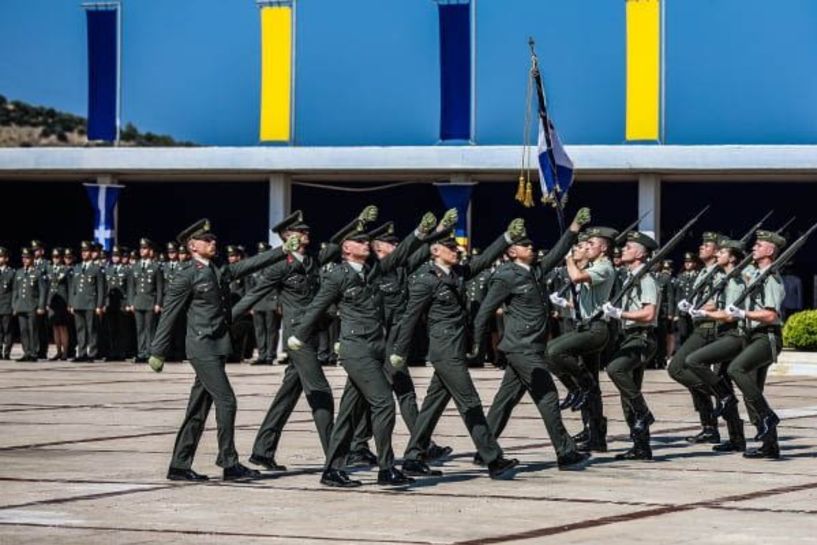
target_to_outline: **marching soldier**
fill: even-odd
[[[35,316],[34,324],[35,326],[36,349],[38,359],[46,359],[47,357],[49,342],[50,338],[49,333],[48,314],[40,315]],[[40,241],[35,239],[31,241],[31,247],[34,257],[34,267],[38,273],[47,281],[49,264],[45,256],[45,245]]]
[[[617,273],[609,257],[618,232],[608,227],[595,227],[585,230],[589,237],[584,247],[584,256],[589,263],[582,269],[570,253],[566,260],[568,274],[572,283],[579,286],[579,290],[576,307],[579,313],[576,329],[553,340],[547,347],[547,357],[556,376],[571,376],[579,388],[568,394],[573,399],[562,403],[578,410],[586,407],[588,439],[578,444],[579,450],[588,451],[606,452],[606,421],[604,417],[601,392],[599,384],[600,358],[609,340],[609,328],[602,316],[596,316],[602,305],[610,299],[616,280]],[[553,303],[559,304],[564,302],[551,299]]]
[[[12,320],[13,312],[12,303],[14,288],[15,271],[8,264],[9,256],[6,248],[0,246],[0,359],[5,360],[11,360],[12,339]]]
[[[717,335],[717,322],[706,316],[699,316],[698,318],[692,317],[693,331],[683,344],[678,349],[668,365],[668,372],[671,377],[689,390],[695,409],[698,413],[702,429],[698,434],[685,438],[692,443],[720,443],[717,419],[713,414],[714,408],[708,389],[697,374],[691,371],[685,364],[688,355],[714,341]],[[708,290],[723,274],[716,272],[718,245],[722,237],[716,232],[704,232],[698,256],[704,266],[693,282],[690,294],[700,287],[703,290]],[[716,310],[714,302],[708,302],[705,306],[701,301],[682,298],[676,307],[684,314],[693,306],[708,310]]]
[[[184,421],[177,436],[167,478],[171,480],[202,481],[209,478],[192,470],[192,462],[211,407],[215,403],[218,432],[218,456],[216,462],[223,470],[224,480],[231,480],[257,477],[261,474],[240,464],[234,443],[234,427],[237,402],[225,370],[226,359],[231,350],[230,336],[229,283],[237,277],[242,277],[285,258],[283,249],[271,250],[243,261],[217,268],[212,261],[216,255],[216,236],[211,232],[209,220],[202,219],[181,232],[177,238],[179,244],[187,245],[194,259],[180,270],[169,288],[164,312],[161,316],[151,348],[150,367],[157,372],[162,371],[165,356],[170,352],[174,321],[183,313],[187,313],[186,350],[196,375],[191,391]],[[290,240],[286,245],[288,251],[294,248]]]
[[[163,288],[163,297],[162,306],[164,306],[164,301],[167,297],[167,289],[170,285],[182,266],[182,262],[180,258],[179,245],[175,242],[171,241],[166,244],[166,249],[167,261],[162,264]],[[172,339],[172,350],[168,357],[167,361],[181,362],[185,359],[184,344],[184,340],[186,329],[186,320],[185,316],[181,316],[176,322],[175,330]],[[186,254],[186,248],[184,248]]]
[[[105,289],[103,272],[99,266],[92,262],[92,253],[93,243],[82,240],[80,253],[82,262],[74,266],[69,294],[69,312],[73,315],[77,333],[77,353],[74,362],[92,362],[98,355],[97,341],[97,330],[98,320],[104,312]]]
[[[256,345],[258,350],[258,357],[252,364],[257,365],[270,365],[274,363],[278,342],[278,334],[281,323],[281,316],[278,312],[279,300],[279,289],[273,289],[253,306],[251,310],[255,332]],[[247,286],[249,292],[263,281],[265,271],[259,271],[247,278]],[[270,245],[265,242],[259,242],[257,246],[258,253],[270,250]]]
[[[429,359],[434,367],[434,373],[406,450],[403,470],[410,475],[441,475],[439,471],[433,470],[424,462],[434,429],[448,402],[453,399],[482,460],[487,464],[491,478],[498,478],[517,465],[519,460],[503,458],[502,451],[486,420],[481,401],[466,365],[466,348],[464,292],[464,283],[492,265],[512,243],[526,237],[524,221],[516,218],[501,235],[479,256],[473,259],[465,266],[459,265],[456,241],[453,236],[436,241],[431,248],[433,261],[419,269],[410,284],[409,298],[398,336],[390,357],[391,364],[398,367],[404,365],[415,326],[425,313],[428,317],[430,343]]]
[[[36,316],[45,315],[47,288],[45,279],[34,266],[34,254],[30,248],[23,248],[21,252],[22,260],[22,267],[16,271],[13,284],[14,288],[12,299],[12,308],[14,315],[18,318],[23,354],[17,361],[22,362],[34,362],[38,361],[36,332],[35,323]]]
[[[629,287],[623,297],[622,308],[614,307],[608,302],[603,307],[604,314],[607,318],[622,322],[621,335],[614,341],[615,347],[606,371],[620,393],[622,408],[634,446],[626,452],[616,455],[617,460],[652,460],[649,427],[655,420],[647,405],[641,390],[646,363],[653,357],[656,348],[655,329],[657,325],[660,294],[657,283],[651,273],[641,270],[646,266],[650,253],[656,250],[658,245],[652,238],[640,232],[630,231],[621,257],[622,263],[628,270],[628,279],[635,279],[639,273],[643,274],[636,284]]]
[[[125,310],[128,305],[128,286],[130,273],[128,266],[122,263],[123,256],[128,254],[119,246],[113,246],[111,254],[111,264],[105,268],[106,304],[103,322],[107,330],[107,335],[109,344],[107,357],[107,361],[121,361],[125,359],[125,345],[128,334]]]
[[[71,270],[63,263],[63,250],[59,248],[54,248],[51,253],[52,261],[47,270],[47,278],[48,294],[47,299],[48,315],[53,334],[56,347],[56,354],[48,361],[68,360],[70,341],[68,325],[70,320],[68,309],[69,288],[71,280]]]
[[[590,221],[590,210],[585,208],[580,210],[572,224],[553,249],[535,263],[532,241],[527,237],[516,241],[505,251],[511,260],[500,266],[490,280],[486,295],[475,321],[475,339],[471,354],[480,353],[483,334],[488,329],[491,316],[501,305],[505,305],[506,327],[498,347],[507,354],[508,362],[503,378],[487,416],[487,421],[494,436],[499,437],[506,425],[513,409],[527,391],[537,406],[557,455],[558,467],[563,468],[585,461],[588,455],[577,452],[574,442],[564,427],[560,413],[558,392],[547,368],[544,356],[547,341],[550,306],[544,283],[546,275],[559,263],[575,243],[581,226]],[[482,463],[478,453],[474,461]]]
[[[137,341],[137,353],[134,363],[146,363],[149,355],[149,349],[155,333],[158,317],[162,310],[163,290],[164,286],[162,273],[160,264],[153,259],[154,246],[152,241],[143,237],[140,241],[140,260],[132,267],[129,279],[128,298],[130,309],[134,314],[135,318]]]

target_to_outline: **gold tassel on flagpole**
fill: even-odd
[[[532,185],[529,179],[526,184],[523,205],[529,208],[534,206],[534,203],[532,193]]]
[[[519,179],[518,186],[516,193],[515,198],[518,202],[523,203],[525,202],[525,179],[523,175],[520,175]]]

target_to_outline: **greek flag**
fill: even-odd
[[[114,243],[115,238],[114,209],[117,202],[120,191],[124,186],[118,185],[108,185],[84,184],[91,203],[95,210],[94,219],[94,229],[93,236],[94,240],[102,244],[105,250],[110,250]]]
[[[574,164],[567,154],[554,126],[545,110],[540,107],[539,117],[538,152],[538,166],[542,193],[545,200],[554,201],[558,196],[563,204],[567,197],[568,191],[573,181]]]

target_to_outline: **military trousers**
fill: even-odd
[[[224,468],[233,466],[239,462],[234,442],[234,431],[237,403],[235,395],[225,371],[225,356],[213,356],[202,358],[192,358],[191,362],[196,376],[192,386],[184,420],[177,435],[170,465],[172,468],[187,469],[191,467],[211,406],[215,403],[217,429],[218,451],[216,464]]]
[[[121,308],[109,306],[106,310],[103,321],[107,334],[108,343],[107,348],[107,357],[111,359],[124,359],[125,355],[125,347],[127,331],[126,330],[126,321],[125,316]]]
[[[714,341],[687,355],[685,362],[686,366],[694,372],[709,388],[713,388],[721,381],[723,374],[715,372],[713,367],[718,364],[726,366],[742,351],[745,345],[745,337],[736,330],[722,335]]]
[[[317,357],[316,345],[308,341],[299,351],[289,351],[289,362],[284,373],[282,382],[272,402],[257,434],[253,448],[253,455],[274,458],[284,427],[293,412],[302,393],[306,396],[324,453],[327,451],[333,426],[334,410],[333,393]]]
[[[746,346],[729,364],[727,373],[741,391],[751,422],[757,423],[759,418],[771,410],[763,393],[768,369],[782,349],[782,338],[779,328],[771,328],[767,331],[760,331],[750,334]]]
[[[596,320],[586,327],[578,328],[568,333],[564,334],[549,342],[547,349],[547,359],[551,372],[559,378],[566,386],[571,385],[587,390],[594,391],[598,389],[598,380],[600,369],[600,354],[606,347],[609,337],[609,331],[608,326],[604,321]]]
[[[137,357],[142,358],[146,358],[150,355],[149,353],[158,322],[158,316],[152,309],[148,310],[140,310],[136,309],[134,312],[136,326],[137,340]]]
[[[82,310],[74,309],[74,318],[77,334],[77,357],[97,358],[97,318],[95,310]]]
[[[497,439],[505,428],[513,410],[518,404],[526,392],[530,395],[542,418],[551,442],[558,456],[562,457],[576,450],[575,443],[565,428],[562,419],[557,388],[546,365],[546,361],[542,353],[530,352],[531,353],[507,352],[508,365],[504,372],[503,379],[495,395],[487,416],[490,430]]]
[[[13,340],[12,335],[12,314],[0,314],[0,358],[7,360],[10,354]]]
[[[709,344],[715,341],[717,337],[717,330],[714,323],[708,322],[697,326],[677,350],[670,362],[667,369],[671,378],[686,387],[690,392],[695,410],[699,413],[700,423],[707,428],[717,426],[717,420],[711,416],[714,408],[709,389],[699,376],[686,363],[687,356]]]
[[[278,341],[278,333],[281,322],[281,318],[279,314],[272,310],[253,311],[253,320],[256,343],[259,360],[266,360],[271,361],[275,359]]]
[[[414,428],[406,450],[405,459],[412,460],[420,460],[429,448],[433,432],[447,404],[452,398],[464,422],[470,436],[480,455],[487,464],[502,456],[502,451],[486,419],[481,400],[468,370],[464,357],[447,359],[442,361],[432,361],[434,371]]]
[[[329,443],[326,464],[327,468],[342,469],[346,464],[347,457],[350,451],[356,427],[361,418],[365,417],[367,404],[371,411],[372,427],[380,469],[388,469],[394,465],[394,455],[392,445],[392,435],[395,423],[396,412],[391,388],[383,372],[384,344],[382,338],[368,341],[364,338],[348,339],[341,337],[340,360],[348,376]]]
[[[624,331],[617,343],[606,369],[608,375],[620,393],[621,403],[625,420],[630,421],[637,415],[644,415],[649,409],[642,393],[642,388],[644,373],[647,363],[653,358],[656,351],[656,342],[653,331],[644,329],[633,332]]]
[[[18,312],[17,315],[23,353],[25,357],[34,358],[38,357],[37,350],[37,335],[35,323],[36,319],[36,312]]]

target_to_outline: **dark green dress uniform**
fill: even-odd
[[[714,415],[714,405],[707,386],[701,381],[700,377],[685,365],[686,359],[688,355],[716,340],[718,325],[716,321],[706,318],[692,318],[693,330],[686,340],[678,349],[670,361],[667,369],[670,377],[687,388],[692,398],[694,409],[698,412],[702,430],[699,434],[686,438],[690,442],[696,443],[705,442],[716,443],[720,441],[717,419]],[[714,263],[698,272],[689,294],[703,284],[707,273],[718,267]],[[703,243],[712,242],[719,243],[723,238],[716,233],[707,232],[703,234]],[[721,271],[711,276],[704,288],[704,294],[724,275]],[[703,306],[699,297],[687,302],[697,307]]]
[[[155,307],[161,307],[163,301],[164,281],[161,264],[151,259],[140,259],[132,268],[129,280],[128,294],[129,304],[133,309],[135,320],[137,339],[137,351],[136,362],[146,362],[149,355],[149,350],[155,334],[158,315]],[[144,238],[139,242],[142,247],[153,247],[152,242]]]
[[[69,289],[72,270],[68,267],[62,264],[53,265],[49,264],[47,271],[47,284],[48,288],[47,305],[51,326],[67,326],[69,319],[68,307]]]
[[[128,304],[128,287],[130,274],[129,267],[120,263],[112,264],[105,268],[106,291],[105,310],[103,321],[106,327],[109,345],[107,356],[109,360],[121,360],[125,358],[128,334],[125,308]],[[112,250],[114,256],[121,256],[121,248],[115,246]]]
[[[579,449],[606,452],[606,420],[603,414],[603,409],[599,378],[601,354],[605,349],[610,337],[610,332],[607,322],[599,316],[587,322],[610,298],[617,280],[617,271],[610,260],[605,256],[601,256],[584,269],[590,277],[590,282],[579,284],[576,308],[578,312],[576,329],[553,340],[547,346],[547,358],[551,370],[564,384],[569,384],[571,377],[580,390],[579,397],[585,401],[579,404],[586,415],[587,440],[579,444]],[[605,237],[612,242],[618,234],[615,230],[604,227],[593,227],[585,230],[587,237]]]
[[[13,284],[14,288],[12,300],[12,309],[18,320],[24,356],[19,361],[38,361],[35,320],[39,310],[45,312],[47,292],[47,285],[45,279],[35,267],[21,267],[16,273]]]
[[[647,362],[651,360],[656,350],[655,330],[657,326],[660,302],[660,292],[658,284],[652,273],[648,272],[622,296],[621,310],[629,312],[641,310],[644,306],[651,305],[655,306],[655,317],[648,323],[622,319],[620,333],[614,341],[614,349],[606,370],[609,377],[619,391],[624,417],[629,427],[634,446],[631,450],[617,456],[618,459],[652,459],[649,427],[654,421],[642,392],[643,377]],[[628,232],[627,240],[639,243],[649,251],[654,251],[657,247],[656,241],[642,233]],[[641,264],[626,273],[625,283],[637,274],[646,264]]]
[[[186,351],[196,375],[191,391],[185,418],[177,435],[170,467],[174,469],[190,469],[202,433],[212,404],[216,405],[216,420],[218,431],[218,453],[216,464],[227,469],[239,463],[234,443],[234,425],[237,405],[235,396],[225,371],[226,359],[232,349],[229,334],[230,321],[229,296],[229,282],[284,259],[284,253],[280,247],[239,262],[218,268],[213,264],[194,259],[181,268],[168,289],[167,296],[150,351],[152,355],[163,357],[170,352],[174,324],[181,314],[187,314]],[[179,242],[184,245],[188,238],[202,236],[210,230],[209,222],[203,221],[192,226],[179,236]]]
[[[334,415],[334,402],[332,390],[317,358],[317,335],[313,333],[306,337],[299,337],[304,346],[295,352],[287,349],[289,360],[282,381],[256,436],[251,459],[253,463],[275,467],[274,459],[285,426],[303,392],[310,407],[312,415],[324,453],[328,450]],[[271,293],[278,292],[283,314],[283,336],[285,340],[299,329],[312,302],[318,292],[322,253],[318,257],[294,253],[274,265],[263,270],[253,288],[233,309],[233,317],[243,314]],[[274,228],[275,231],[282,232],[291,226],[287,224],[284,228]]]
[[[388,257],[372,266],[345,261],[335,267],[323,278],[320,288],[295,329],[295,337],[301,341],[311,338],[326,310],[333,304],[337,304],[340,320],[339,359],[348,376],[327,451],[326,470],[341,470],[345,467],[357,424],[364,417],[367,403],[371,412],[373,434],[377,451],[378,464],[382,472],[393,468],[392,434],[395,422],[395,406],[391,387],[383,371],[386,356],[385,317],[382,296],[376,285],[381,275],[401,265],[423,242],[414,234],[406,237]],[[330,242],[340,245],[346,240],[369,241],[369,236],[361,222],[353,222],[334,236]]]
[[[685,300],[690,300],[694,283],[700,271],[694,269],[692,270],[683,270],[675,277],[675,291],[674,296],[676,309],[678,301]],[[692,319],[687,313],[679,312],[675,314],[676,320],[679,344],[683,344],[692,333],[693,329]],[[684,263],[691,262],[697,263],[697,256],[691,252],[684,253]]]
[[[672,262],[667,260],[662,265],[662,270],[655,275],[660,295],[660,302],[658,320],[658,324],[655,331],[656,343],[656,347],[655,356],[652,361],[652,368],[661,369],[665,367],[667,363],[667,336],[673,332],[673,324],[676,313],[676,308],[674,279],[671,272],[671,266]]]
[[[279,289],[274,289],[259,300],[251,307],[258,357],[255,363],[272,365],[276,357],[281,323],[281,315],[279,311]],[[247,293],[251,292],[262,281],[264,272],[260,270],[247,278]],[[269,244],[262,242],[258,244],[258,252],[269,250]]]
[[[185,316],[181,316],[176,322],[172,339],[172,349],[168,359],[170,361],[183,361],[185,358],[185,349],[184,351],[186,328]],[[182,268],[183,263],[177,259],[172,259],[162,264],[163,288],[163,299],[162,306],[164,306],[164,301],[167,297],[167,288],[172,282],[178,272]],[[175,242],[168,242],[166,246],[168,254],[180,252],[178,246]]]
[[[13,341],[12,334],[12,302],[14,287],[15,270],[6,265],[0,266],[0,359],[9,360]],[[8,251],[4,248],[0,246],[0,256],[8,257]]]
[[[36,315],[34,319],[36,335],[36,351],[39,359],[43,359],[47,358],[48,347],[50,339],[49,330],[49,313],[41,315]],[[34,263],[34,267],[41,276],[48,282],[49,270],[50,264],[44,257],[45,248],[42,242],[38,240],[31,240],[31,248],[35,255]]]
[[[428,450],[434,429],[448,402],[453,399],[482,460],[489,465],[502,457],[502,451],[486,420],[481,401],[466,365],[466,330],[468,317],[465,302],[465,283],[493,264],[502,254],[512,241],[504,233],[488,247],[483,254],[473,258],[467,265],[457,265],[446,271],[432,263],[422,266],[410,282],[408,304],[393,351],[397,355],[406,359],[415,326],[424,315],[428,316],[429,338],[429,360],[435,369],[405,453],[405,461],[422,462]],[[451,237],[439,243],[456,248],[456,241]]]
[[[500,265],[492,276],[474,323],[474,339],[482,339],[496,310],[504,304],[505,329],[498,347],[507,355],[508,365],[505,370],[502,382],[495,396],[487,416],[487,421],[494,436],[498,438],[504,429],[515,406],[519,403],[526,392],[530,395],[539,411],[558,457],[562,459],[576,453],[576,446],[565,428],[560,414],[558,392],[546,365],[545,352],[548,334],[550,307],[545,281],[546,276],[563,258],[575,243],[577,235],[571,231],[567,231],[552,250],[537,262],[528,267],[510,262]]]
[[[98,322],[96,310],[103,308],[106,295],[104,275],[100,267],[88,260],[74,266],[70,291],[69,304],[73,311],[77,334],[77,352],[76,361],[87,361],[95,359],[98,353],[97,340],[97,328]],[[88,244],[83,242],[84,247]]]

